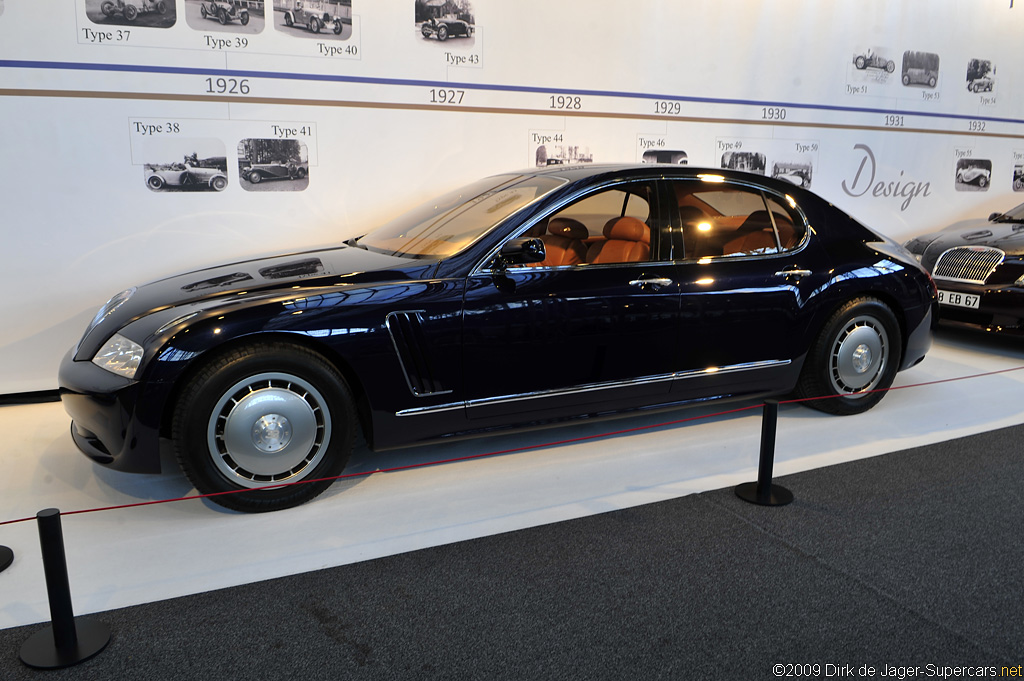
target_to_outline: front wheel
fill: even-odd
[[[130,4],[126,4],[123,11],[124,16],[127,21],[134,21],[140,11],[135,6]]]
[[[438,40],[442,41],[446,41],[448,37],[448,28],[444,25],[439,25],[436,33]]]
[[[201,17],[205,20],[208,16],[208,11],[204,3],[201,7],[200,9]]]
[[[320,21],[315,17],[311,17],[309,21],[308,26],[309,30],[315,34],[320,33],[321,27]]]
[[[210,498],[226,508],[249,512],[281,510],[305,503],[325,491],[332,481],[320,479],[337,476],[343,470],[353,446],[356,420],[352,397],[344,380],[323,357],[302,347],[276,342],[264,342],[240,348],[214,359],[189,380],[175,406],[171,433],[179,465],[201,494],[235,491]],[[304,480],[314,481],[271,489],[254,489],[278,483],[293,483]]]
[[[250,19],[249,15],[247,12],[240,14],[239,19],[240,24],[244,26],[248,24]]]
[[[887,305],[875,298],[857,298],[845,304],[831,316],[808,353],[796,391],[797,398],[808,399],[806,405],[824,412],[840,415],[849,415],[865,412],[879,402],[892,384],[898,369],[902,350],[901,331],[895,316]]]
[[[290,13],[286,13],[284,17],[284,19],[286,26],[291,27],[294,25],[294,20],[291,14]]]

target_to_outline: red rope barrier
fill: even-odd
[[[689,417],[670,421],[550,442],[529,445],[465,456],[356,473],[349,473],[336,476],[269,485],[256,488],[248,488],[174,498],[133,503],[63,512],[60,514],[66,516],[139,507],[263,490],[276,489],[289,486],[362,477],[380,473],[388,473],[473,460],[518,452],[570,444],[670,426],[693,421],[712,418],[762,408],[764,404],[755,404],[705,415]],[[1011,368],[976,374],[888,388],[869,392],[886,392],[903,389],[924,387],[946,383],[992,376],[1024,370],[1024,365]],[[827,396],[780,401],[779,404],[791,404],[840,397],[841,395]],[[11,525],[34,520],[34,516],[0,522],[0,526]]]

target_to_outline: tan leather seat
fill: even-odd
[[[755,211],[747,218],[737,231],[738,236],[724,245],[723,250],[723,255],[740,254],[753,254],[774,253],[778,250],[771,218],[767,211]]]
[[[648,260],[650,255],[650,227],[643,222],[633,217],[621,217],[610,220],[605,226],[603,232],[605,239],[591,244],[587,250],[586,262],[593,264],[631,262],[640,262]]]
[[[541,266],[563,266],[579,264],[584,262],[587,249],[583,242],[589,235],[588,230],[584,224],[574,219],[557,217],[550,220],[548,226],[548,233],[540,237],[544,241],[546,256]]]

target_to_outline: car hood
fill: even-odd
[[[159,315],[160,324],[196,309],[208,309],[212,306],[232,306],[263,298],[300,294],[304,291],[328,286],[377,284],[381,282],[428,278],[436,271],[437,261],[401,258],[368,251],[357,247],[342,247],[241,261],[176,275],[136,287],[129,298],[108,314],[97,316],[80,342],[78,355],[90,357],[110,336],[128,324],[145,316],[175,308],[182,309]]]
[[[961,222],[936,233],[917,238],[913,241],[923,242],[930,241],[923,251],[922,263],[930,272],[941,253],[958,246],[986,246],[1001,249],[1009,256],[1024,256],[1024,224],[991,222],[987,220],[981,219]]]

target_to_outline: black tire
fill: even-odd
[[[894,62],[890,60],[891,61],[888,61],[886,65],[886,69],[887,73],[893,73],[894,71],[895,66]]]
[[[248,24],[250,19],[250,15],[247,12],[240,14],[239,19],[240,24],[244,26]]]
[[[210,187],[216,191],[222,191],[228,186],[228,181],[226,177],[218,175],[214,177],[210,180]]]
[[[446,41],[448,37],[448,31],[447,26],[442,24],[438,26],[436,34],[439,41]]]
[[[1021,191],[1022,188],[1024,188],[1024,181],[1020,178],[1015,178],[1013,181],[1013,191]]]
[[[306,172],[305,168],[299,167],[295,172],[295,177],[300,180],[305,178],[306,176]]]
[[[263,177],[259,171],[254,170],[249,173],[248,177],[248,181],[253,184],[257,184],[262,181]]]
[[[866,68],[866,59],[862,56],[858,56],[855,61],[855,65],[858,70],[862,70]]]
[[[340,35],[343,30],[343,23],[339,20],[335,20],[333,24],[333,33],[336,35]]]
[[[934,77],[930,77],[928,83],[929,87],[935,88],[936,82],[937,82],[935,77],[933,76]]]
[[[983,175],[978,177],[978,183],[979,187],[984,188],[987,186],[988,182],[987,178]]]
[[[111,16],[114,12],[116,8],[115,3],[110,0],[105,0],[101,5],[101,12],[106,16]]]
[[[294,25],[294,21],[292,16],[290,13],[286,13],[284,17],[284,19],[286,26],[291,27]]]
[[[330,486],[331,481],[320,481],[341,474],[353,447],[357,418],[348,384],[323,357],[305,348],[278,342],[264,342],[246,346],[216,357],[191,377],[175,404],[172,425],[172,444],[180,467],[201,494],[213,494],[300,480],[319,481],[270,489],[255,489],[210,497],[211,501],[227,508],[248,512],[264,512],[294,507],[315,498]]]
[[[309,30],[315,34],[320,33],[321,25],[319,19],[315,17],[311,17],[308,24]]]
[[[226,11],[223,8],[218,11],[218,20],[222,25],[226,25],[229,21],[229,19]]]
[[[157,175],[151,175],[146,179],[147,184],[151,189],[158,190],[163,188],[165,183],[163,179]]]
[[[910,82],[910,79],[908,75],[904,74],[902,77],[902,82],[904,86],[909,86]]]
[[[167,13],[167,8],[165,0],[159,0],[156,4],[156,8],[159,14],[163,15]]]
[[[431,30],[427,24],[425,24],[421,26],[421,33],[424,38],[429,38],[431,34]]]
[[[850,415],[865,412],[879,402],[891,386],[900,365],[902,343],[900,327],[892,310],[885,303],[873,298],[858,298],[848,302],[833,313],[809,351],[795,392],[797,399],[824,398],[834,395],[842,395],[829,399],[809,399],[805,405],[824,412],[839,415]]]
[[[127,21],[134,21],[137,16],[139,12],[138,8],[131,4],[126,4],[123,11],[124,16]]]
[[[208,13],[207,9],[204,2],[201,6],[200,11],[202,18],[206,19],[208,15]]]

